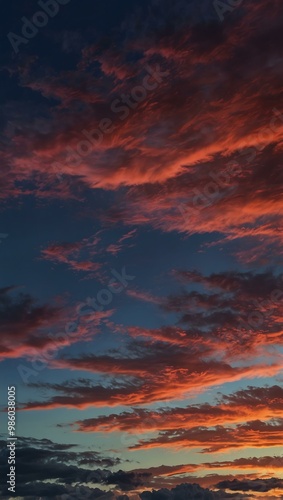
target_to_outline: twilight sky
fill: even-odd
[[[106,0],[102,2],[70,0],[15,0],[2,3],[0,65],[1,91],[0,146],[1,150],[0,235],[1,274],[0,313],[1,440],[1,498],[32,499],[179,500],[274,500],[283,498],[283,390],[282,385],[283,329],[282,203],[283,101],[283,9],[282,0],[171,0]],[[16,494],[7,492],[7,386],[16,386],[17,416]]]

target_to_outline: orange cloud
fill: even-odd
[[[263,422],[259,420],[249,422],[232,427],[224,427],[219,425],[214,428],[210,427],[194,427],[188,430],[170,431],[161,432],[157,438],[150,439],[147,441],[142,441],[138,444],[130,447],[130,449],[149,449],[157,447],[163,447],[176,449],[187,448],[193,448],[200,449],[204,453],[213,453],[223,451],[229,451],[235,449],[274,447],[281,446],[280,437],[283,427],[283,419],[275,419],[267,422]]]
[[[283,418],[283,390],[279,386],[263,387],[264,388],[250,387],[245,390],[241,390],[228,396],[222,396],[216,405],[207,404],[197,405],[189,405],[185,407],[163,408],[157,411],[142,409],[135,409],[130,412],[126,412],[82,420],[74,423],[78,430],[84,432],[104,432],[108,433],[120,431],[120,432],[137,433],[153,432],[165,430],[178,430],[181,428],[189,428],[194,427],[196,421],[201,425],[210,427],[220,425],[242,423],[247,421],[252,418],[255,419],[267,420],[273,418]]]

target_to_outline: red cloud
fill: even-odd
[[[145,21],[146,36],[137,29],[129,43],[128,34],[122,50],[98,43],[85,47],[77,67],[55,76],[49,68],[38,76],[35,59],[29,61],[24,69],[16,67],[10,69],[11,74],[20,73],[20,85],[44,96],[56,98],[59,102],[44,110],[45,118],[39,127],[35,125],[33,116],[27,118],[26,109],[19,109],[18,122],[23,129],[16,128],[12,137],[8,137],[3,152],[7,170],[4,175],[10,194],[15,180],[19,183],[27,178],[36,181],[38,196],[80,196],[75,191],[76,185],[80,192],[85,188],[116,190],[125,186],[121,200],[104,218],[131,224],[148,224],[165,231],[177,230],[188,234],[214,232],[221,233],[227,242],[245,238],[251,248],[235,253],[247,260],[264,259],[268,250],[275,249],[281,252],[282,203],[281,188],[281,158],[283,135],[283,115],[281,107],[281,77],[279,62],[282,58],[280,17],[282,10],[281,1],[275,0],[271,10],[263,1],[237,9],[237,15],[233,16],[233,30],[229,23],[182,24],[156,38],[151,32],[152,14]],[[93,64],[97,65],[99,77],[94,82],[91,70]],[[133,49],[141,56],[133,65],[130,61]],[[116,254],[121,246],[114,244],[107,249]],[[57,183],[58,170],[63,179],[61,186]],[[241,80],[232,78],[236,67]],[[14,190],[15,196],[21,192],[17,186]],[[127,29],[133,31],[131,22]],[[91,265],[86,261],[85,269]]]
[[[178,430],[182,428],[189,428],[194,427],[196,421],[201,425],[212,427],[218,425],[233,424],[245,422],[251,418],[258,419],[267,420],[271,418],[283,418],[283,389],[278,386],[274,386],[266,388],[251,387],[228,396],[223,396],[216,405],[207,404],[197,405],[190,405],[186,407],[163,408],[157,411],[142,409],[135,409],[130,412],[126,412],[119,414],[114,414],[83,420],[76,422],[79,431],[86,432],[124,432],[135,433],[154,432],[164,430]]]
[[[116,244],[114,243],[110,244],[107,248],[106,251],[115,255],[116,255],[122,250],[124,245],[123,246],[124,241],[125,241],[132,238],[136,235],[137,229],[133,229],[135,230],[130,231],[119,238],[118,242]],[[130,245],[128,246],[132,246],[134,245]]]
[[[27,294],[20,294],[16,296],[13,295],[16,287],[9,287],[0,290],[0,308],[1,312],[0,327],[1,334],[0,353],[1,359],[8,358],[18,358],[25,355],[29,356],[36,350],[43,351],[55,343],[48,335],[48,329],[57,325],[62,324],[63,315],[60,307],[53,305],[37,305],[34,299]]]
[[[88,255],[92,256],[94,254],[94,250],[93,250],[99,241],[98,237],[93,239],[84,239],[84,240],[80,242],[69,243],[69,242],[57,244],[52,244],[47,248],[42,251],[43,258],[50,260],[54,262],[67,264],[70,268],[79,271],[97,271],[101,268],[101,264],[96,262],[82,260],[81,254],[83,250],[88,252]]]
[[[53,354],[64,347],[67,347],[81,341],[88,341],[97,333],[99,324],[111,315],[113,311],[96,312],[93,316],[91,324],[85,322],[83,317],[77,318],[73,310],[57,305],[50,305],[46,304],[40,305],[28,294],[18,294],[16,297],[13,292],[17,287],[9,287],[0,290],[0,330],[2,339],[0,343],[0,359],[25,357],[37,361],[43,360],[45,363],[49,363],[50,359],[56,357],[50,354],[50,350]]]
[[[101,373],[108,377],[116,374],[122,377],[120,387],[101,387],[103,398],[90,397],[92,391],[84,397],[84,390],[77,398],[77,391],[75,385],[72,396],[72,387],[68,391],[68,398],[61,396],[43,403],[43,407],[48,408],[58,407],[66,405],[71,407],[111,406],[124,405],[130,406],[142,404],[148,404],[152,402],[180,399],[196,392],[201,392],[210,387],[247,378],[272,376],[281,371],[281,365],[255,365],[238,368],[234,368],[227,364],[213,361],[205,362],[197,359],[192,360],[189,367],[187,353],[182,357],[179,352],[175,357],[171,352],[171,360],[168,359],[169,351],[163,357],[157,354],[138,359],[116,358],[109,356],[85,356],[75,359],[56,360],[51,363],[54,368],[69,369],[79,371],[88,371],[94,373]],[[130,384],[122,378],[130,376],[135,378]],[[38,409],[38,404],[35,402],[30,405],[30,408]],[[60,392],[65,389],[58,386]],[[158,368],[160,373],[156,375]]]
[[[215,428],[203,427],[194,427],[188,430],[170,431],[161,432],[157,438],[150,439],[146,441],[140,441],[140,443],[131,447],[131,449],[148,449],[158,447],[163,447],[176,449],[187,448],[193,448],[200,449],[204,453],[211,453],[229,451],[234,449],[255,448],[276,447],[281,446],[280,438],[283,428],[283,419],[274,420],[263,422],[259,420],[249,422],[232,427],[216,426]]]

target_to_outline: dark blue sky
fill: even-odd
[[[2,6],[0,66],[1,90],[0,146],[1,150],[0,242],[1,268],[0,303],[0,375],[5,384],[1,396],[2,477],[6,478],[6,386],[16,386],[18,453],[16,498],[119,498],[123,494],[143,500],[151,500],[151,489],[169,488],[168,498],[235,498],[281,498],[283,491],[281,448],[282,421],[282,161],[283,127],[282,81],[282,4],[275,0],[271,9],[264,1],[235,2],[167,0],[85,2],[50,0],[57,13],[27,39],[24,23],[38,21],[39,2],[17,0]],[[9,498],[5,480],[1,492],[3,498]]]

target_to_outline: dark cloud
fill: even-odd
[[[240,356],[249,355],[259,347],[282,343],[282,332],[281,309],[283,297],[282,275],[276,275],[269,271],[261,273],[231,271],[205,276],[196,271],[175,271],[175,274],[186,287],[202,286],[202,291],[188,291],[184,289],[181,293],[168,297],[162,306],[166,311],[180,314],[180,324],[185,324],[190,331],[196,332],[195,336],[207,338],[210,342],[217,341],[220,349],[229,351],[227,359],[233,359],[234,355]]]
[[[95,314],[97,315],[93,316],[91,325],[86,324],[83,317],[79,318],[77,311],[63,303],[60,299],[54,300],[54,304],[40,304],[30,295],[26,293],[17,293],[19,287],[7,287],[0,290],[0,331],[1,335],[0,348],[0,360],[11,358],[17,358],[26,357],[33,361],[42,363],[48,365],[51,359],[56,357],[56,351],[81,341],[89,340],[96,333],[98,325],[103,319],[112,314],[111,310]],[[69,327],[72,322],[76,325],[76,330],[72,329],[71,335]]]
[[[120,463],[119,458],[111,458],[94,451],[83,451],[75,444],[59,444],[47,439],[26,438],[18,436],[16,445],[17,473],[17,495],[24,498],[58,497],[63,500],[67,498],[86,498],[92,499],[107,496],[106,492],[94,487],[94,483],[103,484],[116,484],[115,475],[108,469],[90,469],[82,466],[86,465],[96,467],[114,467]],[[3,440],[1,444],[1,477],[6,477],[7,469],[7,442]],[[1,497],[6,498],[7,486],[4,482],[2,486]],[[82,486],[85,482],[89,486]],[[63,495],[72,495],[66,497]]]
[[[17,293],[17,287],[8,287],[0,290],[0,330],[1,334],[0,351],[0,357],[2,353],[5,357],[19,357],[30,352],[32,348],[43,349],[53,343],[49,336],[47,329],[57,324],[63,319],[62,308],[54,305],[37,305],[35,299],[28,294],[24,293]]]
[[[276,478],[270,478],[268,479],[241,480],[235,479],[232,481],[225,481],[219,482],[216,486],[216,488],[224,489],[228,489],[232,491],[236,491],[245,492],[249,491],[258,492],[268,492],[274,489],[278,489],[283,490],[283,480]]]
[[[114,473],[107,478],[107,484],[116,484],[121,490],[126,491],[130,491],[145,485],[148,479],[152,477],[150,472],[127,472],[120,470]]]
[[[223,493],[217,493],[201,487],[197,484],[188,484],[184,483],[186,484],[181,484],[170,490],[165,488],[159,490],[147,491],[140,494],[141,500],[217,500],[224,499]],[[226,494],[225,498],[227,499],[234,498],[234,495]],[[248,498],[246,497],[237,497],[240,498]]]

